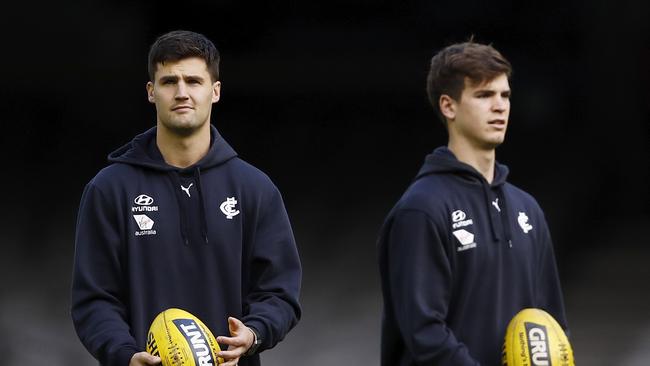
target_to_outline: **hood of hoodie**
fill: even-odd
[[[485,206],[488,213],[493,240],[498,243],[502,239],[511,246],[511,234],[509,224],[509,219],[510,215],[503,188],[509,172],[507,166],[495,162],[494,177],[492,182],[488,183],[481,173],[471,166],[458,160],[453,153],[445,145],[436,149],[425,158],[425,162],[416,176],[415,180],[433,174],[450,174],[477,184],[482,188]],[[491,209],[493,205],[498,208],[498,211]],[[492,197],[496,197],[496,201],[492,201]],[[502,215],[502,219],[498,219],[498,215]],[[502,225],[498,225],[497,222],[502,222]]]
[[[109,162],[116,163],[124,163],[148,168],[161,171],[179,171],[197,169],[204,170],[211,167],[219,165],[237,156],[233,148],[224,140],[215,127],[211,125],[210,130],[211,137],[209,150],[206,155],[193,166],[183,169],[172,166],[166,163],[156,143],[156,134],[157,128],[154,127],[141,134],[137,135],[133,140],[109,154],[108,158]]]
[[[110,163],[123,163],[167,173],[173,184],[177,189],[173,189],[179,208],[179,224],[183,242],[187,245],[189,244],[191,226],[189,222],[193,212],[198,212],[200,225],[200,233],[206,245],[209,242],[204,198],[201,181],[201,172],[224,163],[237,156],[233,148],[224,140],[215,127],[211,125],[210,131],[211,136],[209,149],[206,155],[196,163],[186,168],[180,168],[172,166],[166,163],[156,143],[156,136],[157,128],[154,127],[137,136],[130,142],[109,154],[108,159]],[[184,199],[182,189],[187,189],[182,185],[180,175],[192,175],[194,180],[199,197],[198,207],[191,207]]]
[[[469,165],[458,160],[453,153],[445,145],[436,149],[430,154],[426,156],[425,161],[418,173],[415,179],[419,179],[426,175],[435,174],[455,174],[471,180],[475,179],[492,187],[498,187],[503,185],[506,181],[509,171],[507,166],[495,162],[495,169],[493,181],[488,184],[484,177],[476,169]]]

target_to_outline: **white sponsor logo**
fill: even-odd
[[[134,218],[140,230],[135,232],[135,236],[150,235],[155,235],[156,231],[152,229],[155,222],[150,218],[146,215],[142,214],[143,215],[133,215],[133,219]]]
[[[152,204],[154,200],[153,199],[153,198],[145,194],[141,194],[134,199],[134,203],[137,205],[145,205],[147,206]]]
[[[190,193],[190,189],[193,184],[194,183],[190,183],[190,184],[187,188],[182,185],[181,184],[181,189],[189,196],[187,197],[191,197]]]
[[[220,209],[227,219],[232,219],[232,218],[240,213],[240,211],[235,209],[235,207],[238,202],[235,198],[236,197],[227,197],[227,199],[220,205]]]
[[[145,194],[139,194],[133,201],[136,205],[131,207],[132,212],[136,213],[147,212],[158,212],[158,206],[152,205],[155,199]],[[135,232],[135,236],[151,235],[155,235],[157,230],[153,230],[154,221],[148,216],[144,214],[134,214],[133,217],[137,224],[140,230]]]
[[[466,214],[461,210],[457,210],[452,212],[452,221],[455,222],[461,221],[465,219],[466,218]]]
[[[462,251],[476,247],[476,243],[474,241],[474,234],[471,233],[464,229],[453,231],[453,234],[460,243],[462,245],[457,248],[458,251]]]
[[[466,214],[461,210],[455,210],[457,211],[453,211],[451,216],[453,221],[452,228],[456,229],[470,225],[474,224],[473,223],[472,219],[470,219],[466,220]]]
[[[148,216],[143,214],[144,215],[133,215],[134,218],[140,230],[148,230],[152,228],[154,224],[154,221],[149,218]]]
[[[522,229],[526,234],[531,230],[533,229],[533,226],[528,223],[529,218],[528,217],[524,212],[519,212],[518,218],[517,219],[519,224]]]
[[[132,212],[149,212],[158,211],[158,206],[152,206],[154,199],[146,194],[141,194],[135,198],[134,203],[138,206],[132,206]]]
[[[136,223],[137,223],[140,230],[149,230],[153,227],[154,221],[151,219],[146,215],[133,215],[133,219],[134,218]]]

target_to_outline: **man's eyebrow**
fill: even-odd
[[[479,95],[477,94],[491,95],[499,93],[500,94],[511,94],[511,89],[499,90],[486,88],[484,89],[478,89],[473,93]]]
[[[176,81],[178,80],[178,76],[174,75],[165,75],[167,76],[163,76],[158,79],[162,82],[167,81]]]
[[[474,91],[474,94],[495,94],[496,92],[497,91],[493,89],[489,89],[485,88],[486,89],[478,89]]]
[[[163,83],[168,82],[178,82],[179,80],[179,76],[175,75],[167,75],[159,77],[159,82]],[[191,74],[189,75],[182,75],[183,80],[189,80],[201,82],[204,82],[205,78],[203,76]]]
[[[191,75],[185,75],[182,77],[186,80],[196,80],[203,81],[204,79],[205,78],[199,75],[195,75],[189,74]]]

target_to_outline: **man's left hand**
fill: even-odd
[[[219,352],[218,356],[223,358],[226,362],[223,363],[222,366],[236,366],[240,358],[252,345],[254,341],[254,336],[251,330],[239,320],[233,317],[229,317],[228,320],[230,333],[231,337],[221,336],[217,337],[217,342],[221,344],[228,345],[228,350]]]

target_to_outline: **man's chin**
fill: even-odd
[[[504,142],[505,138],[505,133],[499,136],[494,136],[486,142],[488,143],[488,144],[492,146],[492,148],[495,148],[499,146]]]
[[[494,150],[504,142],[504,139],[502,138],[500,139],[496,139],[485,141],[484,141],[482,149],[487,150]]]
[[[205,124],[206,122],[200,124],[182,123],[173,123],[171,124],[167,123],[163,123],[163,125],[167,130],[176,135],[183,137],[187,137],[192,135],[199,131]]]

